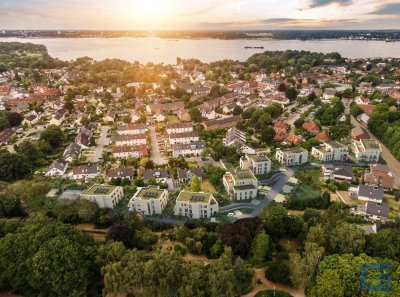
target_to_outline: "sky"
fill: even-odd
[[[200,0],[48,0],[0,0],[0,30],[24,29],[41,30],[49,29],[56,30],[76,30],[80,29],[103,30],[243,30],[255,29],[259,30],[292,29],[400,29],[400,0]]]

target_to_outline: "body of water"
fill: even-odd
[[[98,61],[108,58],[115,58],[143,63],[151,62],[156,63],[175,64],[177,56],[185,59],[194,58],[207,63],[225,59],[244,61],[255,53],[270,50],[274,51],[295,50],[303,50],[328,53],[333,52],[339,52],[343,57],[364,58],[387,57],[400,58],[400,42],[369,41],[351,40],[326,40],[310,41],[288,40],[245,40],[187,39],[171,40],[154,37],[145,37],[141,38],[112,38],[108,39],[100,38],[78,38],[52,39],[48,38],[36,39],[0,38],[0,41],[9,41],[28,42],[45,45],[52,56],[64,60],[71,60],[88,55]],[[263,46],[265,49],[245,49],[244,46]]]

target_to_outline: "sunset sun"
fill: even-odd
[[[134,0],[133,3],[133,8],[135,17],[142,19],[152,20],[161,18],[165,18],[168,14],[167,5],[167,1],[161,0]]]

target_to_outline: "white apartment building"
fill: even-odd
[[[256,175],[261,175],[268,174],[271,170],[271,160],[264,154],[246,154],[245,156],[240,159],[240,168],[243,170],[249,169]]]
[[[189,123],[167,123],[166,130],[168,135],[169,134],[178,134],[182,133],[193,132],[193,126]]]
[[[198,132],[183,132],[185,133],[173,134],[169,134],[169,142],[171,145],[178,144],[189,144],[195,142],[199,142],[200,139],[198,134],[196,133]]]
[[[278,149],[277,149],[275,157],[282,165],[289,166],[293,166],[300,165],[304,164],[308,162],[308,151],[300,147],[292,147],[294,148]]]
[[[165,208],[167,204],[169,195],[168,196],[168,191],[164,189],[160,189],[159,187],[150,186],[148,187],[139,187],[136,192],[130,200],[128,204],[129,211],[134,211],[143,215],[148,215],[161,214]]]
[[[371,139],[362,139],[359,141],[355,141],[353,142],[354,152],[358,161],[363,162],[373,163],[377,163],[382,153],[382,151],[379,143]]]
[[[124,195],[122,187],[113,186],[105,185],[93,185],[92,187],[84,191],[80,196],[83,199],[90,200],[88,201],[96,202],[99,208],[108,208],[113,209],[116,204],[122,199]]]
[[[218,213],[219,209],[218,203],[214,197],[211,193],[181,191],[176,201],[175,210],[175,216],[185,216],[194,219],[209,218],[213,216]]]
[[[223,177],[223,183],[225,188],[231,199],[236,200],[245,200],[252,199],[257,197],[258,185],[258,180],[250,169],[245,170],[241,170],[234,172],[230,172],[226,173]]]
[[[311,153],[313,157],[319,160],[324,162],[339,161],[347,161],[349,156],[349,148],[344,145],[336,141],[328,141],[318,146],[313,147]]]
[[[146,135],[140,134],[136,134],[138,135],[118,135],[113,138],[113,142],[114,141],[116,146],[127,146],[142,145],[146,145],[147,142]]]

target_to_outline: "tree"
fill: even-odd
[[[264,233],[266,232],[260,232],[254,239],[252,245],[252,251],[254,259],[259,263],[263,262],[266,258],[268,254],[270,241],[268,235]]]
[[[190,117],[191,115],[192,121],[193,121],[198,123],[202,121],[202,117],[201,113],[198,108],[194,107],[195,108],[191,108],[189,111]]]
[[[345,290],[342,284],[339,273],[337,271],[333,270],[326,270],[318,277],[317,282],[317,287],[316,291],[319,297],[320,296],[343,297],[345,296]]]
[[[191,181],[190,187],[190,191],[195,192],[200,192],[201,190],[201,184],[200,179],[196,176],[194,176]]]
[[[376,234],[373,234],[367,237],[366,252],[371,256],[390,259],[395,260],[400,260],[400,229],[396,228],[388,228],[380,231]]]
[[[272,127],[268,126],[269,127],[264,128],[261,133],[261,140],[267,144],[268,145],[270,145],[274,140],[276,133],[274,129]]]
[[[271,204],[264,208],[262,215],[262,218],[264,221],[267,232],[272,238],[277,239],[285,234],[285,223],[287,216],[287,210],[284,206],[277,204]]]
[[[243,110],[240,106],[236,105],[233,110],[233,115],[241,115],[243,112]]]
[[[33,164],[39,159],[40,155],[40,153],[36,145],[37,144],[35,144],[28,140],[24,140],[17,148],[17,152],[22,155],[32,164]]]
[[[288,265],[285,261],[279,260],[278,261],[272,262],[265,271],[265,277],[270,280],[274,282],[287,285],[291,285],[289,266]]]
[[[295,88],[293,87],[291,87],[285,91],[285,94],[288,99],[292,101],[295,100],[298,94]]]
[[[10,125],[8,119],[7,112],[5,111],[0,111],[0,130],[3,130],[9,127],[10,127]]]
[[[9,112],[8,115],[8,121],[10,126],[13,127],[19,126],[22,122],[24,118],[23,117],[22,115],[16,112]]]
[[[329,128],[329,132],[330,134],[333,139],[338,140],[348,137],[351,131],[351,126],[348,125],[343,123],[342,123],[332,126]]]
[[[18,180],[23,178],[27,176],[31,171],[31,167],[29,163],[25,158],[25,157],[19,154],[10,153],[7,151],[0,151],[0,180],[10,182]]]
[[[49,143],[52,148],[56,148],[60,147],[63,142],[66,138],[64,133],[59,126],[51,125],[45,129],[42,133],[40,137],[40,139],[45,141]]]
[[[133,235],[132,232],[128,226],[124,224],[113,224],[115,225],[111,226],[107,232],[106,236],[106,240],[109,241],[119,241],[123,243],[127,247],[133,246],[132,245],[132,239]]]
[[[364,231],[354,224],[342,223],[335,227],[331,232],[329,239],[329,250],[333,253],[341,253],[339,254],[346,253],[359,254],[363,252],[366,241]]]

